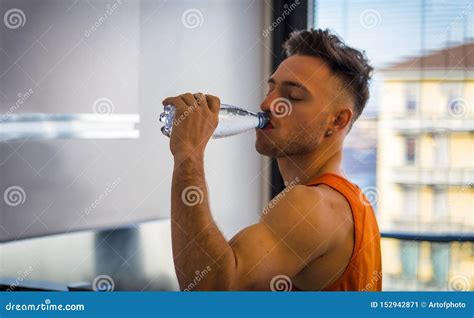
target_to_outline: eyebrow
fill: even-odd
[[[299,88],[308,93],[310,93],[308,89],[302,84],[298,82],[292,81],[283,81],[282,80],[281,85],[286,86],[296,87]],[[270,84],[276,84],[276,81],[273,79],[275,78],[269,78],[267,82]]]

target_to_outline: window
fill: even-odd
[[[406,101],[406,105],[405,109],[406,111],[411,113],[416,112],[418,105],[418,98],[417,85],[416,83],[408,82],[406,85],[406,93],[405,91],[406,97],[405,95]]]
[[[405,158],[406,164],[412,165],[415,164],[416,154],[416,138],[414,137],[406,137],[405,142]]]
[[[374,146],[377,154],[375,168],[365,167],[368,174],[375,174],[379,196],[377,217],[384,241],[395,240],[392,248],[386,248],[382,256],[384,264],[384,285],[384,290],[448,290],[448,277],[459,274],[466,276],[468,281],[474,281],[474,274],[465,269],[455,272],[455,264],[463,264],[463,268],[474,268],[474,260],[470,255],[457,253],[454,247],[457,243],[436,243],[433,234],[437,236],[451,235],[454,242],[466,237],[465,233],[456,233],[457,228],[448,228],[447,220],[463,219],[462,231],[474,228],[474,220],[470,214],[469,204],[474,202],[474,194],[465,192],[455,199],[464,201],[455,203],[460,209],[449,208],[448,196],[459,191],[458,176],[464,176],[464,171],[474,170],[474,163],[460,167],[454,158],[473,156],[470,148],[466,146],[474,142],[474,134],[465,134],[470,128],[464,123],[472,120],[472,103],[474,74],[468,70],[474,69],[474,7],[471,0],[403,0],[395,1],[373,0],[356,1],[338,0],[316,0],[313,13],[315,27],[335,31],[349,45],[364,51],[375,70],[370,86],[370,98],[361,119],[369,113],[375,114],[378,129]],[[357,142],[362,143],[366,137],[363,133]],[[354,123],[354,129],[363,122]]]
[[[415,98],[409,96],[407,99],[406,105],[406,109],[408,112],[412,112],[416,111],[417,105],[416,99],[413,99]]]
[[[419,258],[419,243],[417,242],[405,241],[401,241],[400,244],[401,271],[402,279],[411,280],[416,280]]]
[[[443,243],[431,243],[431,257],[432,277],[431,282],[435,287],[440,288],[445,288],[444,284],[445,284],[448,279],[449,268],[450,248],[449,244]]]

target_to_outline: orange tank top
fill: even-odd
[[[315,178],[306,184],[312,186],[320,184],[324,184],[341,193],[349,203],[353,217],[354,227],[354,245],[352,255],[348,264],[345,270],[338,279],[328,286],[326,286],[323,291],[382,291],[382,273],[380,239],[380,234],[374,211],[368,200],[360,188],[346,179],[338,175],[330,173],[326,173]],[[293,287],[294,292],[299,288]]]

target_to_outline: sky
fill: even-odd
[[[384,0],[315,0],[314,17],[316,28],[328,28],[334,31],[344,39],[346,43],[356,48],[364,50],[376,70],[395,62],[443,48],[443,47],[456,45],[474,39],[474,1],[462,0],[400,0],[396,1]],[[366,109],[367,113],[377,112],[378,89],[381,79],[376,75],[372,81],[371,90],[372,96]]]
[[[473,26],[474,6],[474,1],[460,0],[447,1],[443,0],[404,0],[394,1],[368,0],[364,1],[334,0],[317,1],[315,19],[318,27],[333,29],[351,45],[364,49],[374,64],[378,66],[421,53],[424,46],[425,52],[443,47],[448,43],[460,43],[474,36]]]

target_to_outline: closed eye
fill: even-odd
[[[303,99],[302,98],[298,98],[290,96],[288,96],[288,99],[291,101],[302,101]]]

